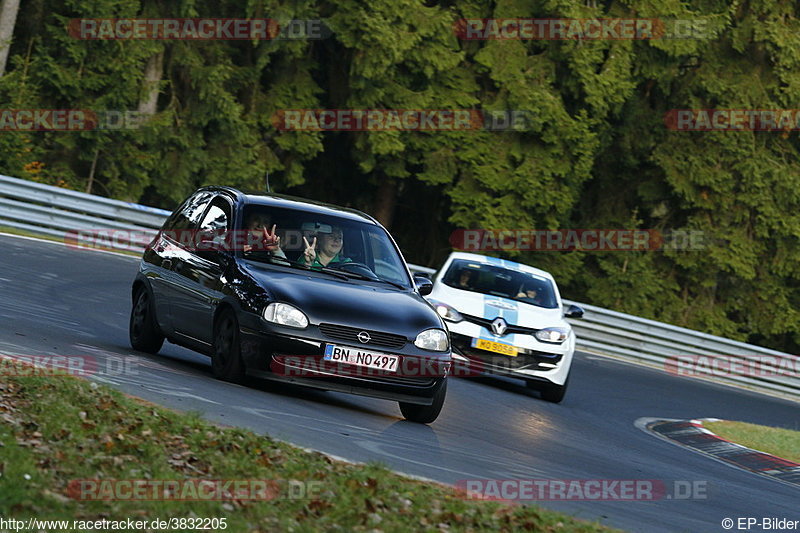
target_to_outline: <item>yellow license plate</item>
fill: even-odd
[[[485,350],[510,356],[518,356],[518,349],[513,346],[484,339],[473,339],[473,345],[474,347]]]

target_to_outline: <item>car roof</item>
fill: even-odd
[[[499,266],[512,270],[534,274],[548,279],[554,281],[553,275],[545,271],[528,265],[490,256],[464,252],[452,252],[448,258],[447,262],[448,264],[457,259],[467,260],[478,263]]]
[[[351,208],[347,208],[309,199],[287,195],[257,191],[241,190],[230,187],[209,186],[201,189],[216,192],[225,192],[243,204],[259,205],[299,210],[320,215],[335,216],[376,225],[380,225],[375,219],[367,214]]]

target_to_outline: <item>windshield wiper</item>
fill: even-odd
[[[380,278],[375,281],[380,281],[394,286],[398,288],[403,290],[407,290],[409,288],[406,286],[404,286],[396,282],[395,282],[381,278]]]
[[[324,271],[333,271],[339,274],[343,274],[348,277],[363,280],[381,282],[389,284],[400,289],[405,290],[409,288],[398,283],[378,277],[377,275],[371,276],[357,272],[330,267],[323,267]]]
[[[349,281],[351,278],[341,271],[327,267],[312,267],[304,266],[306,268],[313,271],[322,272],[327,274],[332,275],[341,279]]]

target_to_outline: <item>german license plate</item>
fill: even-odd
[[[514,357],[518,355],[518,349],[513,346],[497,342],[484,339],[472,339],[472,346],[476,348]]]
[[[332,362],[345,363],[368,368],[396,372],[398,367],[399,356],[368,351],[353,347],[328,344],[326,344],[323,360]]]

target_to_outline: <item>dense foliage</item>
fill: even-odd
[[[666,129],[663,116],[671,109],[788,109],[800,107],[800,6],[793,0],[578,0],[451,0],[289,1],[29,0],[20,6],[6,73],[0,80],[3,109],[144,109],[154,86],[158,92],[155,114],[139,129],[72,132],[3,132],[0,136],[0,171],[6,174],[169,208],[197,186],[211,183],[261,189],[268,170],[275,190],[352,206],[376,214],[394,232],[409,261],[436,266],[449,251],[448,236],[456,228],[635,228],[703,230],[708,248],[703,251],[617,252],[509,252],[506,256],[553,271],[570,298],[788,350],[797,347],[800,297],[800,148],[796,132],[685,132]],[[330,38],[214,41],[77,40],[65,31],[70,18],[133,17],[268,17],[280,20],[323,18],[332,31]],[[380,132],[280,131],[270,119],[278,109],[471,109],[527,111],[530,118],[522,131]],[[701,21],[704,34],[688,39],[616,40],[460,40],[453,29],[456,19],[488,17],[581,18],[657,18]]]

